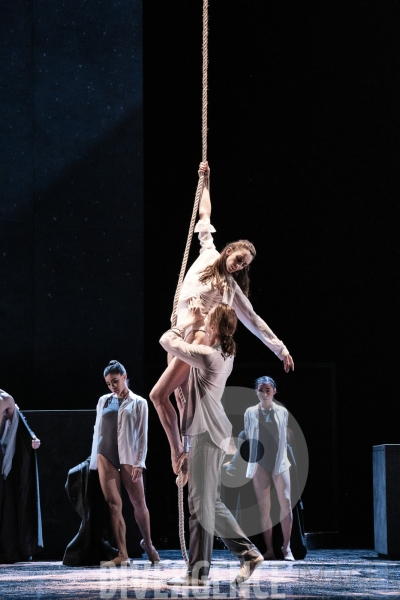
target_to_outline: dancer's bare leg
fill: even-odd
[[[117,562],[128,560],[128,555],[126,545],[126,526],[122,514],[121,481],[121,477],[119,472],[111,462],[103,456],[98,453],[98,470],[100,483],[103,494],[110,510],[111,522],[113,532],[118,550],[118,556],[111,562],[119,563]]]
[[[205,332],[201,330],[197,330],[190,332],[185,338],[185,342],[193,344],[201,344],[205,336]],[[174,392],[175,397],[180,416],[180,423],[182,423],[184,407],[182,403],[180,394],[178,389],[175,389]],[[188,392],[188,379],[189,375],[190,367],[189,367],[186,379],[180,384],[180,387],[184,397],[186,399]],[[174,358],[174,360],[182,362],[180,359]]]
[[[267,550],[263,557],[267,560],[274,560],[275,556],[273,548],[272,537],[272,522],[270,514],[271,510],[271,478],[268,472],[260,465],[258,465],[253,478],[254,489],[260,511],[263,535]]]
[[[172,465],[175,474],[178,473],[184,459],[183,448],[183,444],[181,440],[176,412],[169,398],[170,394],[187,380],[190,372],[190,366],[183,361],[174,357],[150,393],[150,397],[156,409],[161,422],[166,433],[170,444]],[[205,335],[204,331],[193,331],[184,339],[189,343],[201,343]],[[181,417],[183,412],[183,407],[179,399],[177,401],[178,407]]]
[[[176,400],[177,406],[179,413],[179,427],[181,427],[183,416],[184,406],[182,403],[180,394],[178,388],[174,390],[174,395]],[[185,363],[187,370],[186,377],[180,385],[184,398],[186,398],[187,394],[188,379],[190,370],[190,366]],[[184,362],[168,353],[168,367],[173,361]],[[184,370],[182,366],[182,376],[184,376],[183,373]]]
[[[171,451],[171,458],[173,470],[177,474],[181,465],[183,452],[183,444],[180,437],[177,415],[175,409],[169,399],[170,394],[187,378],[190,368],[187,364],[182,361],[178,361],[174,358],[162,375],[150,393],[150,397],[156,409],[162,425],[167,435]]]
[[[132,470],[132,465],[121,464],[121,479],[128,493],[131,502],[134,508],[135,519],[141,532],[145,545],[150,548],[152,547],[152,543],[150,529],[150,517],[145,498],[143,482],[143,477],[141,476],[139,480],[134,483],[131,476]]]
[[[283,545],[282,550],[285,557],[289,552],[291,555],[290,541],[293,517],[291,507],[291,496],[290,473],[289,469],[278,475],[273,475],[273,479],[277,493],[278,499],[280,506],[280,520],[283,537]]]

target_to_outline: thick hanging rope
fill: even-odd
[[[207,161],[207,104],[208,82],[208,0],[203,0],[203,26],[202,49],[203,60],[202,65],[202,162]],[[194,230],[199,204],[203,189],[204,174],[201,174],[198,182],[188,236],[179,277],[173,305],[172,326],[175,326],[177,321],[177,305],[187,265],[188,257]],[[179,536],[182,554],[187,566],[190,561],[187,554],[184,533],[184,519],[182,469],[178,475],[178,501],[179,523]],[[183,407],[187,403],[180,386],[179,389],[179,395]]]
[[[202,71],[203,74],[202,79],[202,160],[204,163],[207,159],[207,103],[208,81],[208,0],[203,0],[203,31],[202,52],[203,56]],[[202,173],[198,182],[193,209],[189,230],[181,268],[176,291],[174,299],[173,308],[172,325],[175,326],[177,319],[177,305],[184,277],[196,219],[200,200],[203,188],[204,175]]]

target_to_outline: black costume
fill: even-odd
[[[118,449],[117,428],[118,430],[118,413],[122,400],[112,395],[111,395],[105,404],[103,409],[101,425],[99,433],[99,440],[97,453],[100,454],[109,460],[113,464],[115,468],[120,469],[120,465]]]
[[[259,441],[258,448],[260,451],[261,456],[257,458],[257,462],[271,475],[274,469],[278,450],[279,438],[278,427],[275,419],[273,410],[266,410],[259,408]]]
[[[11,469],[6,479],[0,474],[0,563],[12,563],[29,560],[31,556],[43,548],[42,529],[37,462],[36,452],[32,447],[32,439],[34,435],[23,416],[19,410],[19,420],[16,435],[16,444]],[[3,456],[2,449],[0,449],[0,473],[2,472]]]
[[[118,550],[112,547],[106,539],[111,536],[108,532],[108,509],[99,483],[98,470],[89,470],[90,458],[69,471],[65,487],[69,499],[81,518],[82,522],[78,533],[68,545],[65,552],[63,560],[64,565],[73,567],[99,565],[101,561],[113,560],[118,554]]]

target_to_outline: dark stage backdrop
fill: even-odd
[[[301,369],[286,376],[276,359],[276,376],[282,397],[306,432],[311,464],[336,463],[337,525],[345,545],[372,545],[372,445],[398,442],[397,381],[399,241],[397,229],[399,104],[398,3],[373,2],[213,1],[210,8],[209,158],[212,169],[213,219],[218,247],[244,236],[253,241],[259,254],[251,270],[251,299],[257,311],[287,345]],[[144,173],[145,201],[143,250],[142,179],[142,80],[141,3],[71,0],[67,3],[16,0],[1,3],[2,101],[0,236],[1,386],[14,394],[22,408],[51,409],[91,408],[104,390],[100,372],[111,357],[126,362],[134,390],[146,397],[166,361],[158,342],[161,333],[167,329],[197,181],[197,166],[201,156],[201,0],[147,0],[144,4]],[[168,443],[151,406],[147,488],[155,543],[177,537],[176,488],[170,468]],[[234,384],[249,388],[255,375],[267,374],[274,356],[241,326]],[[333,415],[328,395],[320,396],[317,364],[337,371],[337,452],[321,446],[320,425]],[[311,477],[306,491],[314,514],[306,518],[314,530],[326,523],[327,492]],[[143,355],[143,308],[146,322],[146,341]],[[190,260],[197,255],[195,240]],[[328,430],[336,431],[333,417]]]
[[[2,88],[0,153],[2,166],[0,213],[0,267],[2,290],[0,297],[0,386],[9,391],[23,408],[93,408],[100,394],[106,392],[101,371],[110,359],[117,358],[128,368],[133,388],[143,394],[143,198],[142,113],[142,20],[140,1],[109,2],[70,0],[65,3],[43,0],[7,0],[1,3]]]
[[[376,1],[356,2],[217,0],[210,2],[209,83],[209,154],[215,237],[218,249],[233,239],[249,238],[259,252],[251,270],[251,299],[257,311],[287,345],[296,363],[337,365],[337,479],[338,525],[344,545],[372,545],[372,444],[399,443],[397,408],[398,369],[399,243],[397,209],[399,194],[399,63],[398,40],[399,4]],[[164,354],[156,342],[168,325],[197,183],[197,167],[201,157],[201,0],[147,0],[144,4],[145,180],[146,284],[146,360],[149,389],[156,378],[154,363],[163,369]],[[310,421],[317,432],[330,409],[319,395],[311,367],[308,380],[300,370],[286,376],[281,368],[276,374],[282,401],[287,402],[301,425],[303,412],[311,463],[329,457],[310,427]],[[268,374],[271,352],[241,326],[238,333],[239,349],[235,370],[236,384],[248,387],[253,383],[250,371],[238,369],[242,363],[266,363],[256,375]],[[311,480],[305,494],[313,497],[312,530],[318,530],[318,514],[325,520],[326,501],[320,484]],[[167,447],[163,445],[165,468],[169,468]],[[194,240],[192,258],[196,256],[198,240]],[[306,525],[311,521],[305,504]]]

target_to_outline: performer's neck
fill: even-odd
[[[220,338],[214,333],[210,333],[206,331],[206,334],[203,339],[202,344],[206,345],[207,346],[212,346],[216,345],[220,343]]]
[[[273,408],[273,402],[272,400],[270,401],[260,401],[260,405],[262,409],[267,410],[271,410],[269,409]]]

